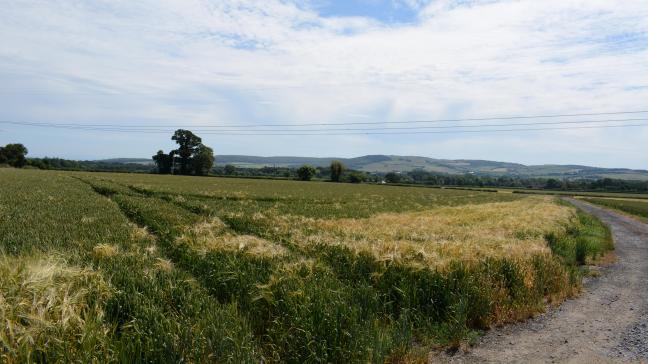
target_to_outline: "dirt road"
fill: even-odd
[[[430,362],[469,363],[498,362],[526,363],[530,362],[585,363],[648,362],[648,225],[614,212],[576,200],[569,201],[586,211],[597,216],[611,228],[616,248],[617,262],[601,270],[601,276],[584,282],[584,291],[578,298],[565,302],[558,308],[526,322],[492,330],[467,352],[460,352],[450,356],[431,356]]]

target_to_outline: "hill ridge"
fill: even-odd
[[[641,170],[625,168],[608,168],[571,164],[565,165],[555,164],[525,165],[520,163],[495,161],[478,159],[440,159],[427,157],[374,154],[348,158],[328,157],[268,156],[232,155],[216,155],[216,165],[232,164],[239,167],[258,168],[270,166],[283,167],[297,167],[303,164],[309,164],[319,167],[327,167],[332,160],[339,160],[349,168],[369,172],[408,172],[419,169],[431,172],[451,174],[469,174],[498,176],[535,177],[568,179],[591,178],[614,178],[636,180],[648,180],[648,170]],[[138,158],[114,158],[101,160],[105,162],[122,163],[152,163],[152,159]]]

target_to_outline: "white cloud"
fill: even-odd
[[[226,124],[277,121],[293,122],[330,122],[357,121],[360,115],[378,121],[502,115],[643,109],[648,93],[648,4],[644,1],[571,0],[519,1],[398,0],[403,5],[421,11],[416,24],[390,25],[366,18],[320,17],[316,11],[289,1],[258,0],[60,1],[22,1],[4,9],[0,17],[0,79],[2,83],[1,117],[38,121],[109,121],[127,124],[135,121],[192,124],[221,121]],[[412,151],[431,156],[453,152],[465,157],[526,161],[585,162],[588,148],[592,157],[589,164],[599,164],[598,147],[567,148],[585,135],[614,150],[629,149],[635,153],[619,153],[618,165],[646,166],[646,146],[635,137],[641,133],[629,129],[611,132],[598,130],[585,133],[537,133],[508,136],[485,134],[478,139],[462,135],[434,137],[444,149],[432,148],[421,138],[399,136],[375,138],[363,137],[362,148],[349,145],[349,139],[330,137],[340,144],[337,154]],[[486,146],[511,142],[515,137],[540,150],[564,150],[555,157],[524,153],[507,156]],[[313,143],[313,137],[292,142],[295,154],[330,155],[329,142]],[[253,152],[267,155],[290,152],[275,139],[260,139]],[[144,144],[128,152],[142,154],[152,146]],[[609,135],[621,135],[605,141]]]

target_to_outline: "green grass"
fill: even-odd
[[[645,221],[648,220],[648,201],[642,201],[627,199],[598,198],[585,198],[582,200],[592,203],[611,208],[633,215],[637,216]]]
[[[594,198],[598,197],[605,198],[621,198],[644,199],[648,199],[648,194],[644,193],[634,193],[612,192],[590,192],[568,191],[543,190],[521,189],[500,189],[500,191],[511,191],[516,194],[528,194],[547,195],[568,196],[589,197]]]
[[[573,225],[568,228],[565,234],[558,236],[551,234],[547,237],[548,244],[554,254],[560,257],[567,266],[572,267],[586,264],[595,261],[609,251],[614,249],[611,233],[599,220],[592,216],[579,211],[577,214],[578,224]]]
[[[519,256],[505,255],[468,259],[458,257],[442,268],[422,265],[408,259],[386,260],[354,247],[353,240],[363,237],[333,237],[352,240],[342,245],[326,241],[308,243],[301,239],[323,233],[317,230],[320,223],[359,224],[386,213],[409,219],[412,214],[442,211],[441,217],[472,210],[473,219],[481,220],[493,217],[475,215],[483,204],[490,211],[506,211],[508,203],[536,197],[473,191],[286,181],[41,171],[0,170],[0,245],[5,263],[0,265],[0,302],[19,309],[1,309],[0,361],[163,362],[378,362],[426,359],[415,347],[454,346],[474,336],[476,331],[499,323],[521,319],[542,311],[546,300],[558,303],[578,290],[581,266],[612,248],[608,231],[596,220],[565,206],[558,208],[569,217],[559,226],[547,226],[546,249]],[[519,244],[537,244],[537,232],[530,232],[527,226],[508,226]],[[59,309],[65,295],[74,298],[66,315]],[[39,322],[23,319],[35,312],[45,312]]]

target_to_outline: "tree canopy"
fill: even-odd
[[[178,144],[178,149],[172,150],[169,154],[165,154],[163,150],[159,150],[152,158],[157,166],[158,173],[164,174],[175,173],[186,175],[207,175],[211,169],[214,163],[214,159],[213,150],[202,143],[202,139],[189,130],[177,129],[171,138]],[[176,156],[178,157],[176,164]]]
[[[27,148],[22,144],[15,143],[17,144],[8,144],[4,147],[0,147],[0,164],[9,164],[9,165],[17,168],[21,168],[27,164],[26,156],[28,152]]]
[[[171,139],[175,141],[178,145],[178,148],[171,153],[179,156],[179,173],[185,175],[191,174],[192,170],[192,165],[191,158],[197,153],[199,148],[202,144],[202,139],[191,132],[192,131],[181,129],[177,129]]]
[[[163,174],[169,174],[172,172],[173,164],[173,155],[164,153],[163,150],[159,150],[156,155],[152,157],[158,169],[158,173]]]
[[[214,162],[214,158],[213,151],[210,147],[200,144],[197,148],[195,154],[191,160],[191,164],[194,175],[201,175],[199,176],[207,175],[209,171],[212,167]]]
[[[312,179],[312,177],[316,175],[317,171],[316,170],[313,166],[307,165],[302,165],[297,171],[297,175],[300,180],[304,181],[308,181]]]
[[[347,178],[348,182],[353,183],[361,183],[365,181],[366,179],[366,175],[363,173],[358,171],[354,171],[350,173],[349,173]]]
[[[388,183],[397,183],[401,182],[402,179],[400,174],[394,172],[390,172],[385,175],[385,181]]]
[[[339,182],[340,180],[345,167],[340,161],[336,160],[332,161],[330,166],[331,172],[331,180],[335,182]]]
[[[235,174],[237,169],[236,166],[235,166],[231,164],[226,164],[224,168],[224,173],[227,175],[231,175]]]

